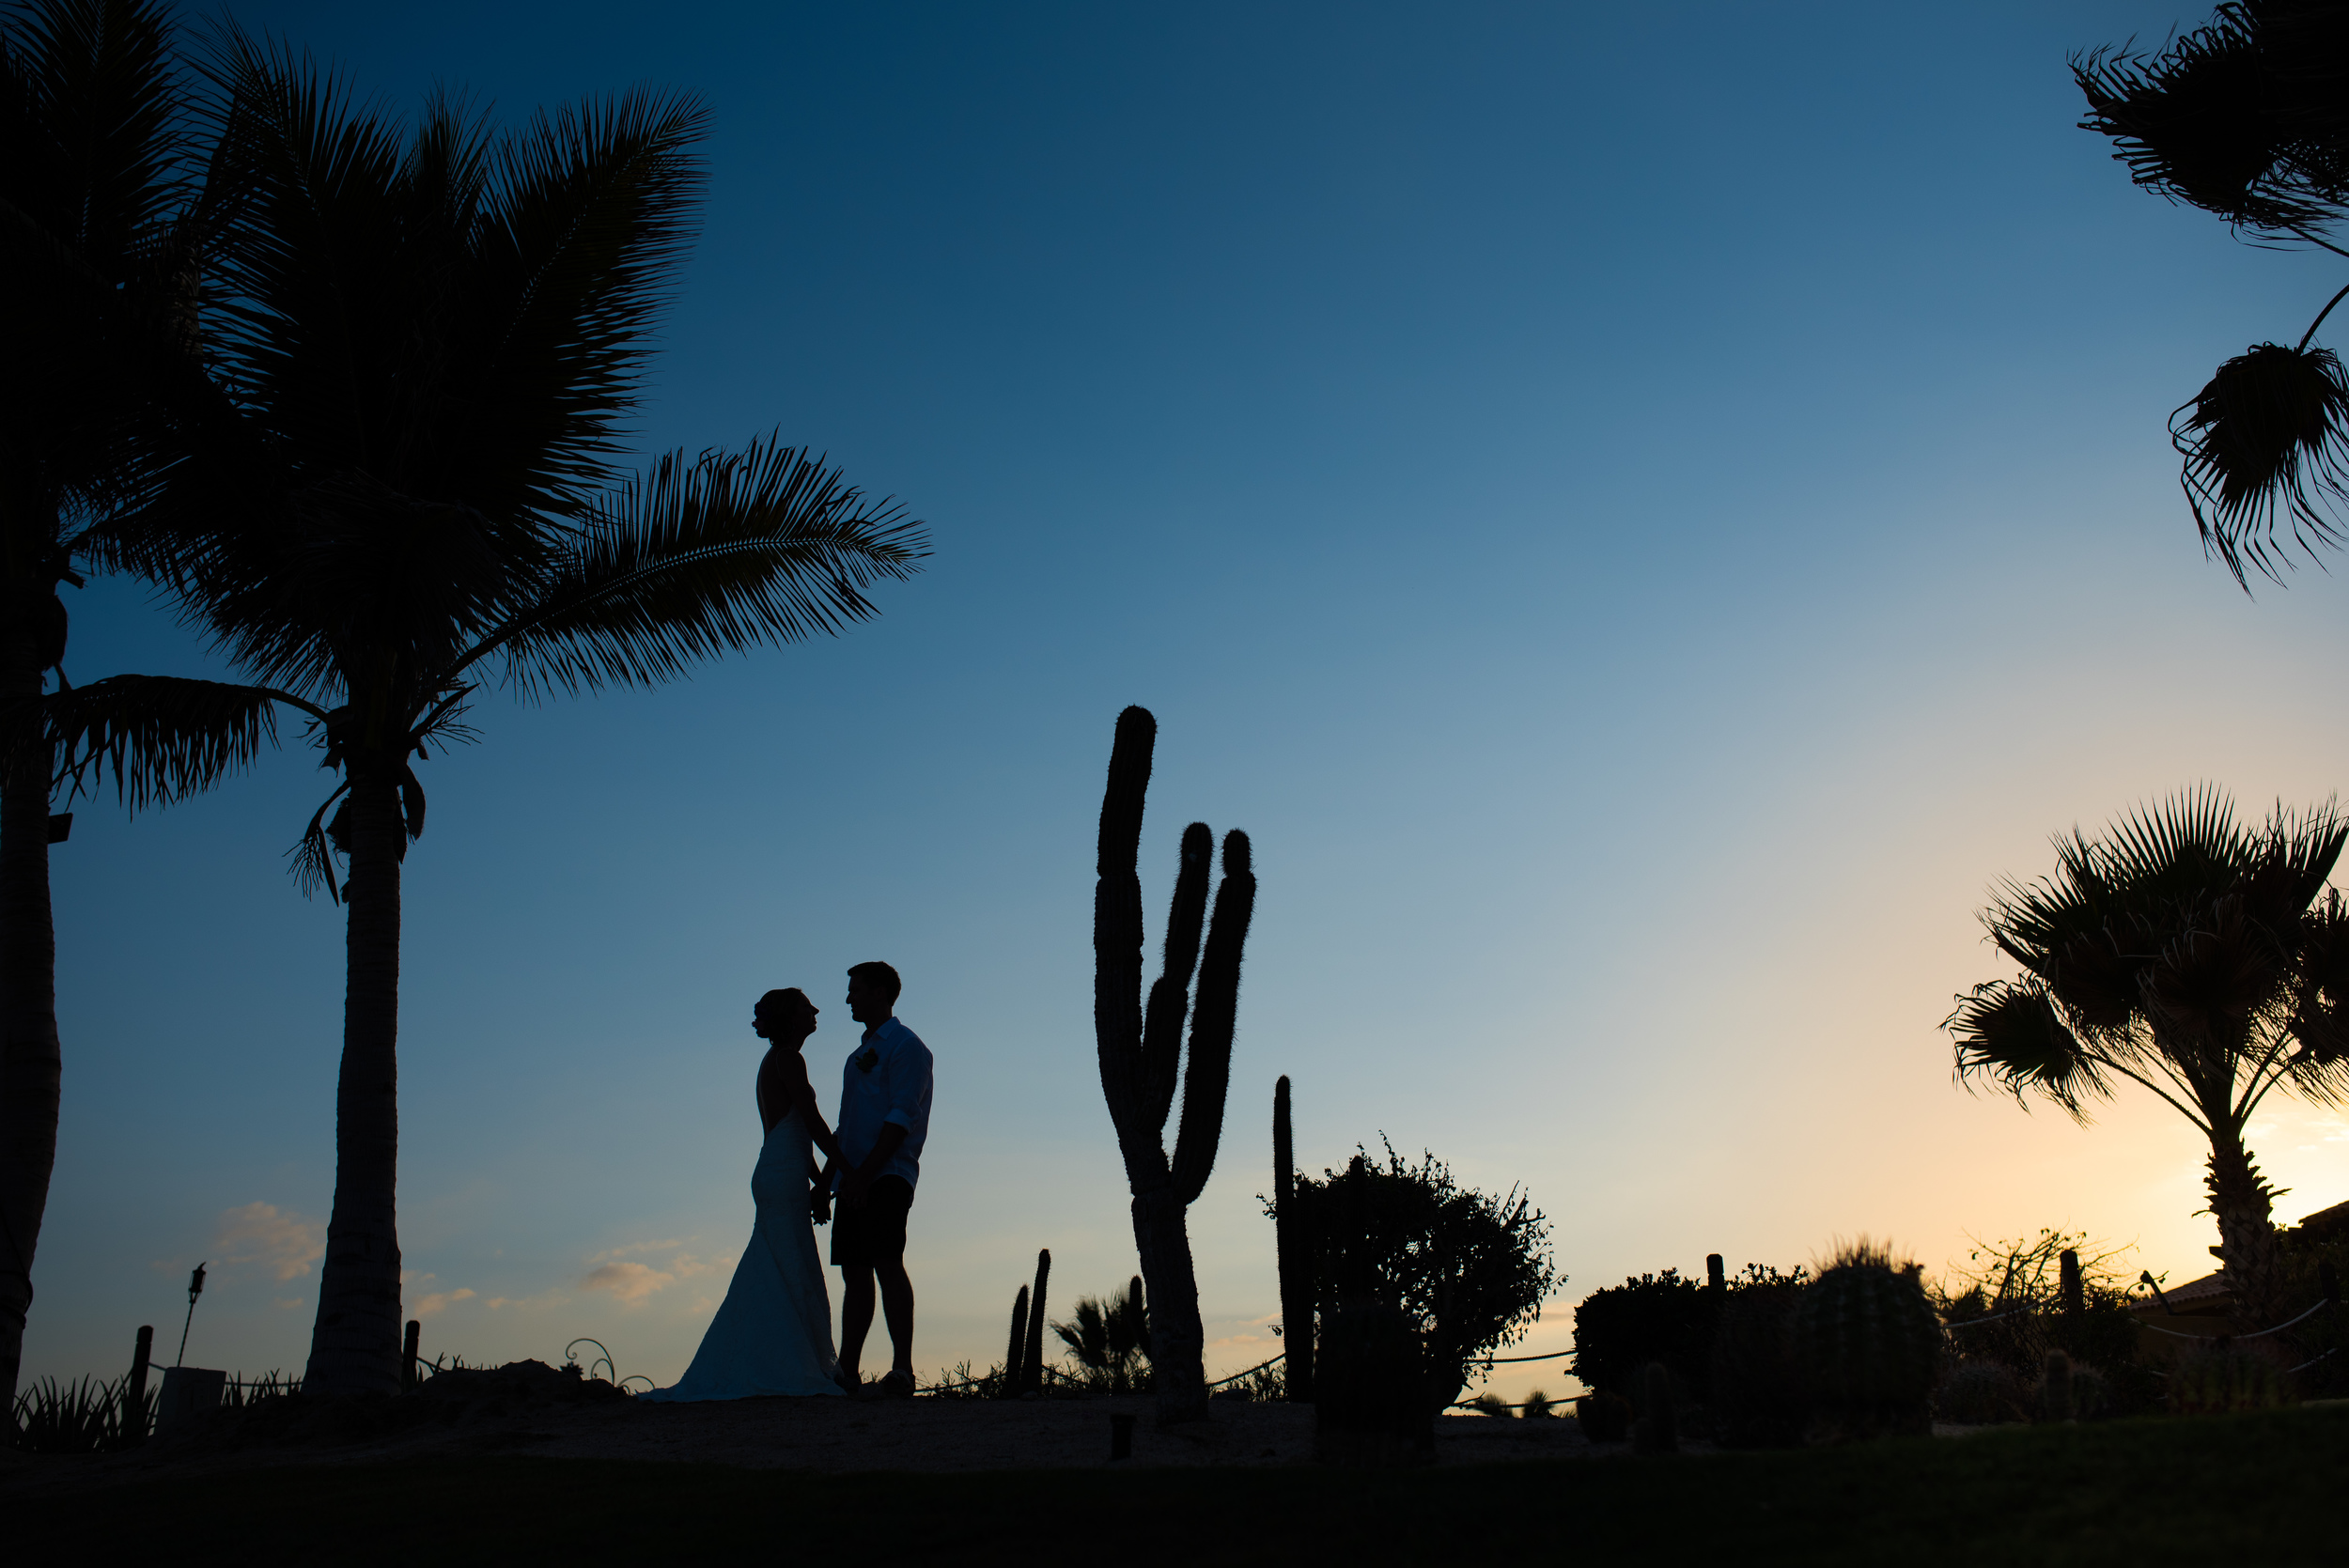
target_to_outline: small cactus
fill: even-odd
[[[1022,1284],[1016,1296],[1010,1321],[1010,1332],[1003,1384],[997,1394],[998,1399],[1017,1398],[1022,1387],[1022,1358],[1026,1344],[1029,1315],[1029,1288]]]
[[[1023,1393],[1041,1393],[1043,1374],[1043,1331],[1046,1321],[1046,1293],[1050,1265],[1050,1250],[1039,1250],[1034,1290],[1028,1298],[1029,1306],[1019,1390]]]
[[[1843,1437],[1930,1432],[1930,1400],[1942,1347],[1941,1327],[1914,1267],[1895,1268],[1888,1252],[1862,1240],[1843,1251],[1799,1296],[1790,1329],[1794,1359],[1813,1405]]]
[[[2050,1422],[2068,1422],[2074,1419],[2073,1368],[2069,1357],[2061,1349],[2049,1349],[2046,1356],[2040,1392],[2040,1412],[2042,1420]]]
[[[1274,1211],[1278,1281],[1284,1357],[1283,1386],[1289,1402],[1313,1403],[1315,1335],[1315,1263],[1312,1247],[1295,1205],[1296,1176],[1291,1126],[1291,1079],[1283,1075],[1276,1081],[1274,1100]]]

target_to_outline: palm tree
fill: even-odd
[[[2349,211],[2349,103],[2338,87],[2349,66],[2349,9],[2305,0],[2248,0],[2220,7],[2207,25],[2178,38],[2157,56],[2104,49],[2072,60],[2075,77],[2090,106],[2082,128],[2110,137],[2137,184],[2217,215],[2263,246],[2309,245],[2349,257],[2326,233]],[[2182,483],[2207,552],[2216,552],[2248,589],[2247,564],[2275,580],[2292,553],[2278,536],[2279,525],[2302,552],[2344,542],[2339,507],[2349,499],[2349,380],[2332,350],[2310,347],[2317,330],[2349,290],[2346,286],[2321,309],[2295,346],[2261,343],[2223,364],[2203,389],[2172,414],[2170,434],[2183,458]]]
[[[243,200],[222,256],[216,398],[172,402],[148,430],[165,472],[134,520],[153,546],[133,559],[178,593],[188,619],[257,685],[214,691],[223,741],[270,706],[293,710],[340,782],[298,841],[294,875],[346,907],[348,984],[337,1106],[337,1170],[306,1386],[319,1392],[389,1390],[399,1382],[399,1255],[395,1222],[401,862],[426,823],[417,762],[469,738],[468,706],[489,685],[527,696],[667,681],[720,652],[829,632],[876,613],[862,589],[917,572],[926,536],[898,507],[871,505],[819,460],[769,440],[736,453],[671,454],[636,477],[614,471],[625,417],[637,406],[649,329],[684,254],[703,174],[693,152],[707,118],[697,101],[646,91],[540,114],[518,132],[495,132],[451,95],[435,96],[411,131],[354,104],[342,79],[228,28],[219,47],[223,137]],[[135,738],[162,691],[126,676],[78,690],[57,736],[82,760]]]
[[[1990,1081],[2025,1103],[2035,1094],[2085,1123],[2088,1105],[2128,1080],[2151,1092],[2194,1123],[2210,1143],[2207,1187],[2229,1284],[2248,1317],[2274,1322],[2279,1284],[2269,1188],[2245,1142],[2245,1126],[2264,1097],[2280,1084],[2320,1104],[2349,1096],[2349,910],[2326,884],[2349,835],[2349,823],[2330,804],[2297,815],[2280,809],[2257,829],[2238,825],[2227,797],[2208,787],[2125,815],[2100,840],[2058,836],[2056,874],[2028,884],[2005,882],[1981,917],[1994,944],[2024,970],[2018,979],[1991,981],[1962,996],[1944,1026],[1952,1033],[1960,1082]]]
[[[1094,1374],[1112,1395],[1124,1395],[1147,1389],[1149,1344],[1143,1279],[1134,1275],[1126,1293],[1103,1298],[1080,1297],[1074,1305],[1072,1321],[1052,1323],[1053,1331],[1083,1368]]]
[[[221,191],[197,169],[167,11],[150,0],[25,0],[0,20],[0,268],[8,303],[0,321],[0,713],[8,724],[8,766],[0,777],[0,1371],[13,1398],[32,1290],[31,1273],[55,1155],[62,1055],[56,1022],[48,847],[71,820],[50,815],[57,758],[37,725],[49,672],[62,691],[68,620],[59,587],[140,546],[117,522],[145,478],[133,435],[142,407],[166,386],[194,376],[202,258],[222,217]],[[267,735],[257,722],[223,725],[211,697],[193,715],[174,706],[186,691],[157,689],[142,723],[104,758],[137,799],[158,804],[245,761]],[[147,771],[160,755],[177,757],[159,774]]]

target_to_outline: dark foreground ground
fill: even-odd
[[[253,1465],[161,1480],[95,1472],[72,1487],[16,1467],[0,1483],[10,1561],[459,1563],[524,1561],[1108,1562],[1115,1564],[1556,1562],[1635,1553],[1641,1561],[2034,1564],[2349,1563],[2349,1408],[2336,1406],[2233,1417],[2146,1420],[1781,1452],[1540,1460],[1376,1473],[1285,1465],[832,1475],[708,1464],[479,1455],[359,1464]]]

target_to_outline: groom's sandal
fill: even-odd
[[[915,1380],[911,1374],[894,1368],[879,1379],[875,1387],[878,1397],[888,1399],[910,1399],[915,1393]]]

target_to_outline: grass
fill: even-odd
[[[257,1470],[24,1500],[14,1506],[10,1543],[27,1562],[88,1555],[99,1517],[110,1561],[247,1560],[332,1540],[336,1563],[749,1560],[753,1552],[830,1561],[1044,1561],[1111,1556],[1123,1564],[1157,1563],[1557,1561],[1617,1552],[1724,1562],[2094,1564],[2340,1562],[2344,1549],[2340,1478],[2349,1469],[2349,1408],[2329,1406],[2223,1417],[2153,1419],[1803,1451],[1657,1460],[1607,1459],[1382,1473],[1293,1469],[1046,1471],[941,1476],[864,1475],[831,1478],[710,1466],[494,1458]]]

